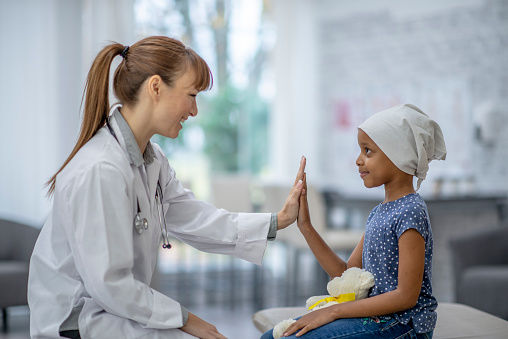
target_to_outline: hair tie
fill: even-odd
[[[121,57],[125,59],[126,57],[126,55],[129,49],[129,46],[125,46],[124,50],[122,51],[120,55],[121,55]]]

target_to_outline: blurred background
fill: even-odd
[[[508,168],[508,0],[355,1],[333,0],[0,0],[0,218],[40,230],[52,206],[44,185],[65,160],[76,142],[81,120],[80,106],[86,74],[96,53],[112,40],[128,46],[148,35],[164,35],[180,39],[199,53],[208,63],[214,75],[214,88],[198,96],[199,115],[187,123],[176,141],[155,136],[184,185],[193,190],[198,198],[235,212],[277,212],[285,201],[302,155],[306,155],[311,211],[314,222],[333,249],[346,258],[357,243],[370,209],[383,199],[383,189],[365,189],[354,164],[357,156],[356,127],[369,116],[392,105],[409,102],[421,108],[441,125],[449,151],[446,162],[433,162],[420,191],[428,204],[434,235],[434,291],[439,301],[458,301],[457,285],[460,280],[449,241],[485,230],[505,228],[507,216]],[[231,258],[199,252],[174,240],[174,249],[162,253],[153,285],[217,326],[229,338],[255,338],[259,336],[249,317],[256,311],[267,307],[302,305],[310,295],[326,294],[327,275],[317,265],[297,231],[293,228],[279,232],[277,241],[269,243],[262,268]],[[28,308],[4,303],[0,294],[0,306],[7,311],[9,331],[0,338],[27,338]],[[506,253],[492,251],[491,255],[503,259],[497,264],[508,265]],[[507,306],[487,311],[508,318]],[[16,224],[9,224],[0,237],[6,239]],[[11,258],[7,252],[0,259],[0,265]]]

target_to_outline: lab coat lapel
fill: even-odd
[[[134,174],[136,200],[135,199],[133,209],[137,214],[137,201],[139,201],[141,212],[142,217],[147,218],[150,222],[151,218],[151,213],[148,212],[151,211],[149,198],[146,193],[146,188],[145,188],[138,168],[135,168],[133,172]]]
[[[157,157],[154,157],[154,158],[153,162],[146,167],[147,178],[149,191],[150,195],[150,200],[152,200],[155,196],[156,189],[157,187],[157,183],[159,179],[159,175],[161,166],[161,164]]]

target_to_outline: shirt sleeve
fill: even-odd
[[[272,213],[271,216],[269,231],[267,238],[270,241],[274,241],[276,238],[277,232],[277,228],[278,220],[277,213]]]
[[[143,327],[158,329],[177,328],[182,327],[185,315],[180,303],[154,290],[133,276],[133,267],[134,261],[132,219],[133,215],[129,186],[121,172],[112,165],[98,164],[75,179],[62,190],[61,202],[64,226],[70,243],[75,263],[79,276],[91,298],[107,312],[140,323]]]
[[[409,229],[414,229],[419,232],[426,241],[429,233],[429,221],[427,213],[425,209],[421,206],[414,203],[412,203],[402,207],[398,220],[396,224],[396,234],[398,239],[403,233]]]
[[[183,187],[176,177],[174,170],[167,163],[167,180],[164,190],[164,208],[168,232],[184,242],[200,250],[212,253],[231,255],[261,266],[263,256],[267,245],[268,235],[272,218],[272,213],[235,213],[217,208],[206,202],[196,199],[191,191]]]

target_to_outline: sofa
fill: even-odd
[[[479,339],[488,338],[508,338],[508,321],[499,318],[479,310],[466,305],[454,303],[444,303],[439,303],[437,310],[438,318],[433,337],[435,339],[470,338],[475,338]],[[252,318],[255,327],[262,333],[272,328],[279,322],[285,319],[297,317],[307,313],[306,307],[286,307],[284,308],[274,308],[262,310],[255,313]]]
[[[468,338],[508,338],[508,225],[455,237],[450,240],[450,247],[452,259],[456,302],[439,302],[437,310],[438,320],[434,333],[433,339]],[[308,312],[304,307],[280,307],[261,310],[255,313],[252,318],[254,325],[260,332],[264,332],[272,328],[279,322],[285,319],[298,317]]]
[[[455,302],[465,304],[499,317],[508,320],[508,226],[504,225],[493,229],[479,231],[471,234],[456,237],[450,240],[455,291]]]
[[[39,233],[39,230],[33,227],[8,220],[0,219],[0,307],[2,310],[3,326],[3,330],[7,331],[8,326],[7,317],[7,308],[12,306],[27,305],[27,289],[29,262],[32,251]]]

